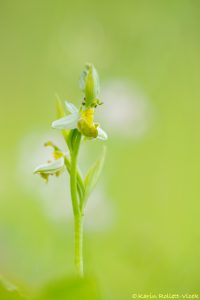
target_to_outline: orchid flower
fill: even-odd
[[[61,130],[64,129],[73,129],[77,128],[85,137],[90,138],[96,138],[102,140],[107,140],[108,137],[106,132],[102,129],[100,127],[98,123],[94,123],[93,118],[94,120],[94,108],[92,107],[85,109],[81,108],[79,111],[76,106],[69,102],[65,101],[65,104],[67,109],[70,113],[70,115],[68,115],[53,122],[52,124],[52,128]]]
[[[53,161],[50,161],[45,164],[42,164],[40,165],[34,170],[34,174],[38,174],[41,175],[42,179],[43,177],[45,181],[48,182],[48,177],[51,175],[59,176],[64,170],[65,166],[64,162],[64,158],[62,157],[60,157],[60,158]]]

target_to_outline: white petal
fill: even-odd
[[[67,101],[65,101],[65,105],[68,111],[73,114],[78,112],[78,111],[77,107],[73,104]]]
[[[62,157],[58,159],[53,161],[54,162],[43,164],[37,167],[34,171],[34,173],[44,173],[49,174],[47,173],[52,173],[56,172],[60,170],[64,167],[64,158]]]
[[[77,112],[72,114],[57,120],[52,123],[52,128],[59,129],[73,129],[77,127],[77,123],[79,118],[79,114]]]
[[[98,134],[97,138],[101,140],[107,140],[108,138],[108,136],[106,132],[99,127],[98,127],[97,131],[98,129]]]

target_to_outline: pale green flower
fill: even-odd
[[[65,104],[68,110],[71,114],[57,120],[52,123],[52,128],[63,130],[64,129],[73,129],[77,128],[83,135],[89,138],[97,138],[101,140],[107,140],[108,136],[106,132],[102,129],[100,127],[98,123],[94,123],[94,108],[90,108],[78,110],[73,104],[66,101]]]
[[[59,159],[55,159],[54,161],[43,164],[42,164],[37,167],[36,168],[33,173],[41,175],[42,178],[46,180],[44,181],[48,181],[48,177],[51,175],[59,176],[64,169],[65,167],[64,161],[64,157],[60,157]]]

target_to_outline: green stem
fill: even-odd
[[[82,277],[83,275],[83,217],[80,215],[74,217],[75,238],[75,265],[77,269],[78,274]]]
[[[77,187],[79,196],[79,200],[82,201],[83,196],[84,192],[84,185],[82,177],[80,172],[77,166],[77,172],[76,170],[77,176]],[[69,173],[70,176],[71,170],[71,164],[67,156],[65,155],[64,159],[65,161],[65,165]]]
[[[82,244],[82,217],[81,215],[79,202],[77,190],[77,161],[80,144],[81,138],[81,134],[77,131],[73,147],[73,149],[71,152],[71,159],[70,178],[70,182],[71,194],[72,202],[74,217],[74,223],[75,245],[75,264],[79,275],[83,277],[83,265]]]

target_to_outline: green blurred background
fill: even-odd
[[[55,119],[55,94],[79,104],[81,93],[78,87],[78,77],[86,61],[93,62],[100,74],[104,105],[99,108],[99,120],[109,135],[106,164],[97,189],[89,201],[85,224],[84,251],[86,273],[90,281],[88,294],[79,289],[76,296],[48,298],[53,299],[91,299],[120,300],[131,299],[132,293],[200,293],[199,281],[200,275],[199,160],[200,100],[200,2],[196,0],[165,0],[85,1],[53,1],[49,0],[21,1],[0,0],[0,87],[1,110],[0,127],[1,133],[0,180],[0,272],[2,276],[24,287],[34,293],[43,286],[60,278],[72,279],[74,275],[73,256],[73,232],[72,213],[69,196],[68,177],[64,175],[60,178],[51,178],[49,184],[45,185],[40,178],[32,174],[33,168],[46,159],[47,150],[43,146],[44,141],[51,139],[63,144],[59,134],[50,128],[51,121]],[[80,160],[84,170],[102,150],[102,143],[84,144]],[[91,289],[95,289],[96,296],[90,296]]]

